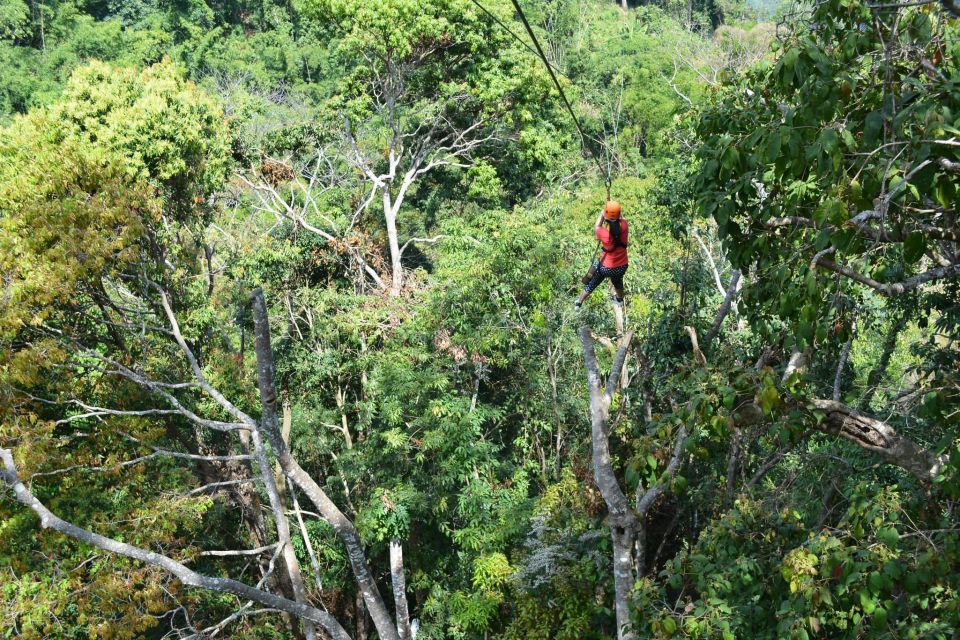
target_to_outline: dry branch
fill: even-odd
[[[18,477],[12,451],[8,449],[0,449],[0,461],[4,462],[0,474],[19,502],[30,509],[39,517],[42,528],[54,530],[86,544],[161,568],[173,575],[185,585],[223,593],[229,593],[290,614],[298,618],[312,622],[320,626],[335,640],[350,640],[349,636],[340,624],[329,614],[306,604],[298,603],[232,579],[210,577],[196,572],[167,556],[109,538],[81,528],[57,517],[31,493]]]

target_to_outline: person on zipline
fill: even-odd
[[[623,279],[628,267],[628,221],[622,217],[620,203],[609,200],[595,222],[595,234],[601,245],[603,256],[591,279],[585,286],[575,305],[579,310],[583,302],[598,285],[606,278],[610,278],[615,290],[614,304],[622,305],[624,296]]]

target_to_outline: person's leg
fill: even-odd
[[[611,281],[614,287],[615,293],[615,301],[622,304],[624,297],[624,289],[623,278],[627,268],[626,264],[623,267],[618,267],[615,272],[610,275]]]
[[[604,273],[605,269],[600,265],[596,270],[591,280],[585,285],[583,291],[574,305],[579,308],[592,291],[602,282],[606,274]]]

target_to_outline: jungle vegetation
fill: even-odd
[[[960,10],[955,0],[819,0],[815,3],[685,0],[0,0],[0,637],[38,639],[637,640],[643,638],[950,639],[960,627]],[[608,197],[619,201],[631,226],[625,307],[597,290],[581,311],[572,306],[594,249],[593,221]]]

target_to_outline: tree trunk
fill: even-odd
[[[395,538],[390,541],[390,559],[392,583],[394,596],[398,632],[401,640],[411,640],[412,636],[410,622],[408,604],[406,595],[405,576],[402,544]]]
[[[740,451],[742,439],[742,431],[736,424],[736,422],[731,417],[728,421],[731,428],[732,435],[731,442],[731,451],[728,459],[727,472],[726,498],[728,503],[732,503],[733,499],[736,481],[736,469],[740,459]]]
[[[358,591],[355,603],[355,616],[356,636],[357,640],[368,640],[369,634],[367,624],[367,611],[364,602],[364,597],[362,593]]]
[[[588,327],[584,326],[579,331],[586,366],[591,412],[591,432],[594,478],[608,509],[608,523],[611,533],[615,595],[615,606],[618,640],[635,640],[637,636],[632,629],[630,618],[630,598],[635,580],[633,555],[636,519],[614,473],[609,446],[609,409],[632,336],[630,332],[622,338],[609,376],[604,387],[596,357],[592,336]]]
[[[353,442],[349,427],[348,420],[345,408],[345,395],[342,387],[339,383],[335,393],[335,399],[341,419],[340,429],[344,437],[346,449],[353,449]]]
[[[256,354],[259,386],[266,433],[286,476],[290,478],[311,501],[320,514],[334,529],[345,546],[355,579],[381,640],[400,640],[397,630],[369,568],[361,540],[354,524],[329,498],[323,490],[292,456],[280,436],[276,413],[276,395],[273,358],[268,317],[262,290],[256,289],[252,294]]]
[[[197,465],[205,482],[223,481],[236,483],[225,487],[225,493],[233,507],[238,509],[242,521],[249,535],[254,548],[265,547],[271,543],[264,519],[260,495],[254,483],[241,481],[253,476],[253,469],[250,463],[236,460],[202,461]],[[294,594],[284,565],[279,565],[275,570],[268,583],[286,598],[293,600]],[[244,437],[241,442],[241,448],[244,454],[250,454],[249,437],[243,430]],[[266,560],[259,560],[261,575],[267,572]],[[195,452],[200,453],[204,448],[197,447]],[[201,442],[198,434],[197,443]]]
[[[630,601],[636,578],[634,571],[634,542],[636,521],[631,518],[621,523],[615,523],[610,521],[613,557],[613,565],[615,596],[615,609],[617,625],[617,640],[636,640],[637,636],[634,632],[630,618],[631,609]]]
[[[621,336],[625,333],[626,320],[624,304],[620,304],[612,303],[614,314],[616,335]]]
[[[402,290],[403,282],[403,273],[401,261],[401,253],[399,243],[396,221],[397,212],[395,210],[389,194],[389,190],[386,186],[383,199],[384,207],[384,213],[387,230],[392,273],[392,278],[390,290],[390,296],[398,296]]]
[[[292,406],[290,401],[288,392],[284,390],[282,404],[281,437],[284,443],[289,446],[292,423]],[[283,471],[278,462],[274,465],[275,480],[281,497],[284,495],[286,483]]]

